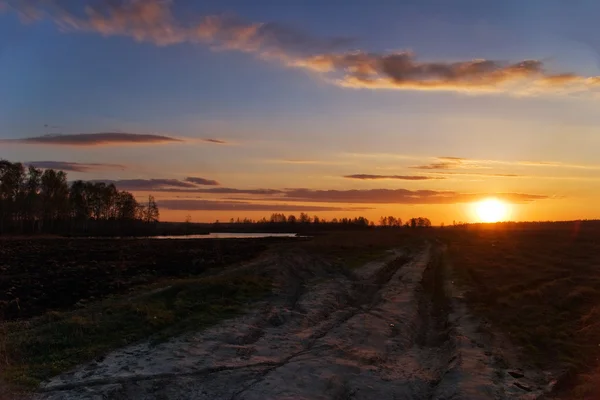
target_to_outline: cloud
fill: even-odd
[[[187,177],[184,181],[189,182],[199,185],[214,186],[219,186],[220,184],[218,181],[214,180],[207,179],[199,177]]]
[[[545,74],[543,63],[534,59],[511,63],[483,59],[454,62],[420,62],[412,52],[379,53],[357,52],[319,55],[303,60],[299,65],[325,73],[337,72],[342,75],[336,81],[340,86],[362,88],[429,90],[476,90],[497,91],[500,85],[521,83],[525,81],[536,82],[542,81],[549,85],[554,76]],[[553,81],[557,84],[562,85],[573,81]]]
[[[448,160],[458,162],[462,161],[467,160],[466,158],[458,157],[449,156],[445,156],[443,157],[437,157],[438,159],[443,160]]]
[[[285,192],[284,199],[290,201],[346,203],[387,204],[446,204],[470,202],[476,201],[491,196],[511,202],[516,203],[530,202],[536,200],[540,200],[550,198],[545,195],[540,195],[517,193],[462,193],[451,191],[418,190],[414,191],[403,189],[380,189],[358,190],[322,190],[300,189],[292,189]]]
[[[126,168],[124,165],[115,164],[97,163],[78,163],[74,162],[52,161],[31,161],[24,163],[37,168],[46,169],[51,169],[75,172],[86,172],[99,170],[116,169],[120,169],[122,170]]]
[[[452,191],[422,190],[395,189],[335,190],[320,190],[301,188],[273,189],[245,189],[221,187],[209,188],[201,188],[194,182],[171,179],[132,179],[128,180],[102,180],[97,182],[113,183],[119,190],[142,191],[150,191],[175,194],[200,194],[264,196],[259,198],[226,198],[230,200],[251,200],[320,203],[373,204],[447,204],[471,202],[492,196],[514,203],[523,203],[551,198],[546,195],[518,193],[464,193]]]
[[[89,133],[52,135],[48,135],[18,139],[0,139],[0,142],[5,143],[37,144],[52,145],[89,146],[95,146],[121,144],[152,144],[165,143],[182,142],[182,140],[171,137],[159,135],[145,134],[122,133],[116,132],[110,132],[106,133]]]
[[[209,194],[235,194],[256,195],[269,196],[286,193],[282,190],[272,189],[243,189],[222,187],[210,188],[203,188],[198,185],[210,185],[215,186],[220,184],[217,181],[194,177],[189,177],[184,180],[170,179],[137,179],[115,180],[97,180],[93,182],[113,183],[118,188],[122,190],[139,191],[150,191],[159,192],[196,194],[200,193]]]
[[[442,163],[433,163],[426,166],[422,166],[412,167],[412,168],[435,169],[445,169],[440,167],[436,168],[436,164],[446,164],[450,168],[490,168],[490,166],[495,164],[511,166],[551,167],[581,169],[589,169],[591,170],[600,169],[600,165],[592,165],[574,164],[557,161],[532,161],[528,160],[514,161],[495,160],[485,159],[470,159],[458,157],[436,157],[440,160],[447,160]],[[501,176],[508,176],[505,174],[495,174]]]
[[[253,203],[241,201],[222,201],[200,200],[184,200],[175,199],[171,200],[162,200],[158,202],[158,206],[165,209],[172,210],[201,211],[259,211],[282,212],[304,212],[333,211],[360,211],[370,209],[366,207],[336,207],[311,205],[279,204]]]
[[[149,42],[161,46],[183,43],[204,43],[216,50],[233,50],[251,53],[262,59],[278,62],[286,66],[310,70],[322,76],[327,81],[342,87],[357,88],[411,90],[442,90],[476,92],[507,92],[525,94],[551,91],[560,92],[578,92],[600,87],[600,76],[588,77],[566,72],[553,73],[539,60],[522,60],[513,62],[485,59],[454,61],[421,61],[410,50],[384,53],[350,50],[356,41],[349,38],[319,38],[294,28],[273,22],[249,22],[231,15],[214,15],[199,17],[194,21],[185,23],[174,15],[171,8],[172,2],[167,0],[105,0],[77,9],[69,8],[60,0],[3,0],[9,7],[28,19],[49,18],[64,31],[94,32],[107,36],[127,36],[141,42]]]
[[[392,175],[382,175],[360,174],[354,174],[352,175],[347,175],[343,177],[345,178],[363,180],[384,180],[388,179],[403,180],[411,180],[416,181],[423,180],[427,180],[446,179],[442,177],[418,176]]]
[[[464,158],[456,157],[437,157],[438,161],[427,164],[412,166],[408,167],[412,169],[431,170],[443,170],[465,168],[489,168],[489,167],[482,165],[490,161],[482,160],[472,160]]]
[[[236,194],[259,195],[276,195],[284,193],[284,191],[276,189],[248,189],[226,188],[204,188],[182,189],[178,189],[174,190],[167,188],[163,188],[157,191],[171,192],[174,193],[195,193],[218,194]]]
[[[203,138],[199,140],[207,143],[220,144],[227,144],[227,142],[223,140],[211,138]]]
[[[446,162],[436,162],[428,164],[422,165],[412,166],[408,167],[414,169],[433,170],[436,170],[456,168],[460,165],[460,162],[448,161]]]
[[[191,182],[187,182],[175,179],[127,179],[125,180],[96,180],[91,182],[103,182],[108,184],[113,183],[119,190],[142,191],[147,191],[151,190],[156,191],[161,191],[161,189],[165,189],[174,190],[180,188],[197,188],[196,184]]]
[[[496,177],[522,177],[525,175],[506,173],[488,173],[466,172],[435,172],[436,174],[449,175],[475,176]]]
[[[267,160],[267,162],[282,164],[292,164],[309,165],[325,163],[322,161],[306,159],[275,159],[273,160]]]
[[[266,58],[286,58],[292,54],[309,54],[316,51],[327,52],[339,47],[351,44],[353,40],[349,38],[336,38],[324,39],[313,36],[295,28],[274,22],[249,22],[232,15],[210,15],[196,18],[196,20],[184,23],[176,18],[172,11],[172,0],[106,0],[82,7],[68,7],[62,0],[3,0],[8,6],[29,20],[50,19],[62,29],[68,31],[96,32],[106,36],[127,36],[141,42],[148,42],[163,46],[187,42],[201,42],[211,45],[215,49],[229,49],[262,54]]]

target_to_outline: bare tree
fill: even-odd
[[[145,217],[145,221],[148,223],[154,223],[159,221],[159,210],[154,198],[154,196],[150,195],[149,194],[148,200]]]

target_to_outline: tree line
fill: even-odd
[[[0,159],[0,234],[22,234],[45,233],[68,234],[112,234],[125,231],[132,231],[142,224],[150,224],[158,222],[160,213],[154,198],[150,195],[147,204],[140,204],[130,192],[117,190],[114,184],[108,184],[101,182],[86,182],[79,180],[69,183],[65,172],[52,169],[41,170],[32,166],[27,167],[21,163],[13,163]]]
[[[402,221],[402,219],[391,216],[382,217],[376,222],[363,217],[326,219],[318,216],[311,216],[303,212],[297,216],[293,214],[273,213],[269,218],[265,217],[259,220],[244,218],[231,219],[229,223],[203,224],[191,224],[191,217],[187,218],[183,228],[177,224],[162,223],[158,226],[160,212],[154,198],[150,195],[147,202],[139,203],[130,192],[117,190],[114,184],[107,184],[103,182],[88,182],[79,180],[69,183],[65,172],[52,169],[41,169],[0,159],[0,234],[37,234],[42,233],[80,235],[117,235],[121,236],[163,234],[202,233],[227,229],[226,225],[237,230],[241,224],[247,225],[247,230],[263,229],[281,231],[295,231],[303,227],[307,229],[358,229],[378,226],[385,227],[431,227],[430,219],[420,217]],[[197,225],[193,230],[190,225]]]
[[[264,217],[258,220],[244,218],[230,219],[228,224],[268,224],[291,225],[301,224],[306,225],[310,224],[315,225],[337,225],[363,227],[372,227],[377,226],[375,222],[361,216],[352,218],[333,218],[329,220],[318,216],[311,216],[305,213],[301,213],[297,216],[293,214],[287,215],[280,213],[274,213],[268,218]],[[431,222],[428,218],[420,217],[409,219],[403,222],[401,218],[397,218],[393,216],[381,216],[377,224],[382,227],[399,227],[422,228],[431,227]]]

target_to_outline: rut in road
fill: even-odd
[[[492,377],[492,369],[465,362],[457,351],[460,345],[452,336],[457,328],[449,323],[450,303],[447,297],[441,260],[442,246],[428,243],[417,249],[391,250],[386,260],[370,263],[350,273],[308,254],[299,252],[277,255],[248,266],[258,273],[273,275],[278,285],[277,295],[256,307],[246,315],[226,321],[205,331],[176,338],[157,346],[143,343],[111,353],[101,361],[88,364],[48,382],[38,397],[42,399],[287,399],[421,399],[520,398],[534,393],[506,390],[506,382]],[[472,374],[464,370],[464,365],[481,370]]]

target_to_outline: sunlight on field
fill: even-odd
[[[475,204],[475,210],[478,217],[481,222],[491,223],[501,221],[506,221],[509,217],[509,208],[507,204],[497,199],[492,198],[481,201]]]

